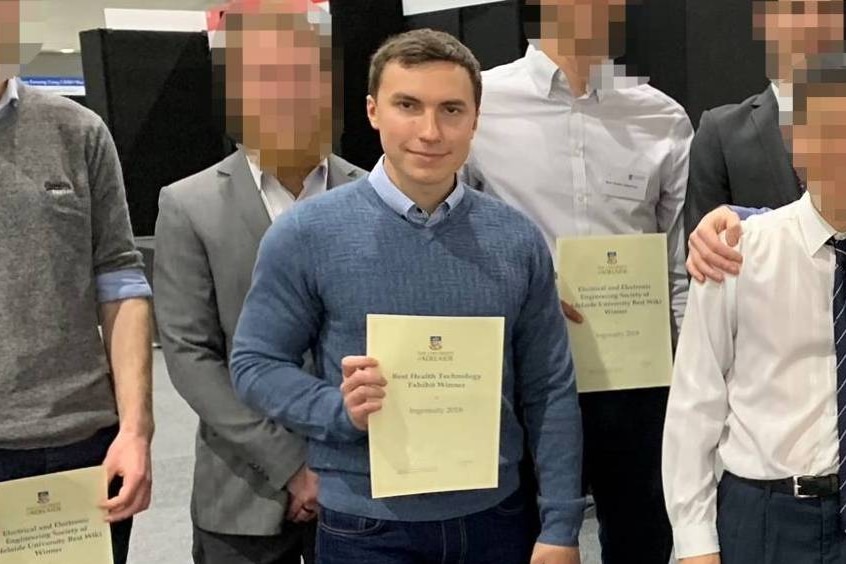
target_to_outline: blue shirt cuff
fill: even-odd
[[[97,295],[98,304],[135,298],[152,298],[152,290],[142,269],[125,269],[101,274],[96,277]]]
[[[739,216],[741,220],[745,220],[752,216],[766,213],[773,210],[769,208],[750,208],[732,205],[728,207],[733,211]]]

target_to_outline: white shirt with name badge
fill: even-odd
[[[666,232],[668,240],[668,264],[672,309],[678,328],[684,313],[688,284],[685,266],[685,242],[682,211],[688,176],[688,153],[694,131],[682,106],[653,87],[632,79],[614,78],[611,64],[597,68],[597,79],[591,81],[587,94],[575,99],[563,72],[542,51],[530,46],[524,58],[483,73],[484,90],[479,125],[464,173],[467,184],[493,194],[532,218],[542,230],[554,257],[557,238]]]

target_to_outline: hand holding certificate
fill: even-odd
[[[367,319],[367,355],[377,360],[387,384],[381,410],[369,417],[369,430],[372,494],[374,498],[414,494],[488,488],[498,486],[500,428],[504,335],[504,318],[464,318],[369,315]]]
[[[581,313],[584,321],[580,324],[567,323],[575,366],[579,393],[599,391],[669,386],[672,370],[669,293],[666,241],[665,234],[648,234],[558,240],[559,288],[562,299]]]
[[[0,483],[0,564],[113,564],[110,527],[104,520],[104,511],[97,506],[107,498],[106,472],[102,467],[90,468]]]

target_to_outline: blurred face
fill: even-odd
[[[19,0],[0,0],[0,65],[14,65],[19,63],[20,53],[19,42],[20,44],[20,9]],[[2,79],[7,77],[0,77]]]
[[[626,11],[626,0],[533,0],[541,6],[541,16],[540,35],[541,39],[553,39],[558,41],[560,56],[608,56],[613,51],[620,51],[625,42],[624,38]]]
[[[818,209],[829,214],[828,219],[832,218],[839,222],[846,222],[846,85],[842,85],[836,93],[828,94],[824,97],[812,97],[808,101],[805,124],[793,126],[793,144],[794,162],[797,167],[805,171],[808,187]]]
[[[242,117],[244,143],[250,148],[270,152],[283,160],[276,166],[295,166],[298,155],[305,152],[313,153],[325,142],[331,142],[331,74],[328,61],[320,58],[329,51],[320,47],[320,38],[314,30],[307,28],[287,29],[273,29],[274,15],[261,15],[245,19],[244,30],[236,34],[236,48],[230,49],[227,43],[227,96],[229,103]]]
[[[369,119],[373,128],[379,131],[383,149],[386,155],[386,169],[393,181],[404,191],[430,191],[446,189],[452,186],[457,171],[467,159],[476,128],[478,111],[475,102],[473,85],[469,72],[461,66],[450,62],[436,62],[406,67],[392,60],[384,68],[379,89],[375,98],[368,96],[367,105]]]
[[[791,68],[802,68],[808,55],[840,52],[843,38],[844,22],[843,0],[770,0],[757,2],[755,6],[756,29],[762,30],[767,46],[768,55],[774,55],[787,66]]]

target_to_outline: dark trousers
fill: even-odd
[[[300,564],[301,560],[306,564],[314,564],[314,549],[316,529],[316,522],[304,524],[286,523],[283,534],[272,536],[259,536],[227,535],[206,531],[194,526],[193,557],[195,564]]]
[[[584,487],[592,493],[596,505],[603,564],[667,564],[672,550],[672,531],[666,512],[662,486],[661,465],[662,438],[668,393],[668,388],[648,389],[580,394],[584,439]]]
[[[837,495],[819,499],[798,499],[789,494],[775,493],[745,483],[729,473],[725,473],[719,485],[717,502],[718,510],[717,522],[722,564],[846,564],[846,537],[839,524],[839,499]]]
[[[460,518],[443,521],[413,522],[377,520],[321,509],[317,538],[317,564],[441,564],[448,563],[477,564],[528,564],[534,543],[527,524],[531,505],[522,492],[518,492],[494,508]]]
[[[26,450],[12,450],[0,449],[0,482],[95,466],[102,464],[108,449],[118,432],[118,426],[99,431],[89,439],[63,447]],[[111,525],[112,546],[115,564],[126,564],[132,523],[132,518]],[[117,477],[109,486],[109,497],[116,496],[123,482]]]

